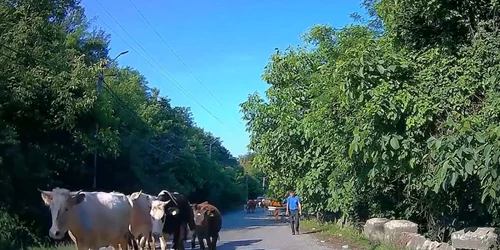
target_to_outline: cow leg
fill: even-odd
[[[147,245],[149,241],[147,237],[148,236],[141,236],[138,240],[137,238],[138,245],[140,250],[144,250],[146,249],[146,245]]]
[[[209,250],[216,250],[217,240],[217,236],[212,236],[211,238],[210,236],[211,244],[209,246]]]
[[[201,238],[200,235],[198,235],[198,239],[200,247],[200,250],[205,250],[205,244],[202,236]]]
[[[207,237],[210,239],[210,243],[208,245],[208,250],[210,250],[214,249],[214,244],[217,244],[217,239],[213,236],[209,236],[211,237]]]
[[[185,240],[186,242],[187,225],[186,223],[182,223],[179,229],[179,233],[177,241],[176,241],[178,245],[178,249],[182,249],[183,250],[185,249],[184,244]]]
[[[153,247],[155,247],[153,240],[153,238],[151,234],[151,232],[150,232],[147,237],[143,237],[143,238],[145,242],[143,243],[147,244],[148,248],[148,250],[153,250],[151,246],[152,242],[153,243]],[[145,245],[144,248],[145,250]]]
[[[134,238],[126,237],[124,239],[120,239],[118,243],[113,244],[112,247],[117,250],[128,250],[130,245],[134,250],[139,250],[137,244],[136,240]]]
[[[147,247],[150,250],[152,250],[151,245],[153,238],[151,235],[151,233],[148,234],[150,235],[147,235],[141,236],[139,243],[140,248],[141,250],[145,250],[147,245]]]
[[[160,246],[161,250],[166,250],[167,244],[167,242],[169,238],[169,234],[165,233],[163,233],[163,235],[159,237],[160,242]],[[155,246],[156,248],[156,245]]]
[[[145,245],[147,241],[146,236],[141,235],[139,238],[138,240],[137,238],[138,245],[140,250],[144,250],[145,249]]]
[[[195,231],[191,231],[191,249],[194,249],[195,248],[195,244],[196,236]]]
[[[166,243],[165,239],[164,239],[161,237],[159,238],[160,242],[160,249],[162,250],[166,250]],[[156,245],[155,246],[156,248]]]
[[[128,232],[123,239],[119,242],[123,250],[128,250],[128,246],[132,247],[133,250],[139,250],[138,241],[135,236]]]
[[[151,236],[150,238],[149,236],[147,243],[148,241],[148,249],[151,250],[156,250],[155,238]]]
[[[214,235],[213,240],[214,238],[213,243],[213,249],[216,250],[217,248],[217,243],[219,239],[219,233],[218,233]]]
[[[179,232],[176,230],[173,235],[173,237],[171,249],[173,249],[178,250],[179,248],[178,244],[179,238]]]
[[[183,233],[183,227],[182,224],[174,234],[173,241],[173,248],[177,250],[184,250],[183,237],[182,239]]]
[[[209,250],[213,249],[212,248],[212,241],[210,235],[207,235],[206,240],[207,246]]]

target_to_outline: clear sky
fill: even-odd
[[[118,60],[122,66],[130,66],[140,71],[148,80],[150,87],[158,87],[163,95],[167,95],[175,106],[187,106],[191,108],[196,123],[220,138],[234,156],[246,153],[249,136],[245,129],[245,123],[239,110],[239,104],[245,101],[248,95],[256,91],[263,94],[268,85],[261,80],[263,70],[275,48],[282,49],[289,45],[301,45],[300,37],[308,28],[316,24],[330,24],[337,28],[353,22],[348,15],[354,12],[363,12],[358,0],[312,1],[244,1],[214,0],[210,1],[154,0],[82,0],[88,18],[95,18],[94,25],[106,30],[111,36],[111,57],[125,50],[130,50],[128,54],[121,56]],[[154,28],[151,28],[131,2],[135,4],[140,11]],[[155,33],[154,29],[159,33],[165,42]],[[182,87],[187,94],[178,88],[175,84]],[[175,54],[168,47],[172,48]]]

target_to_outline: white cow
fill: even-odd
[[[131,236],[129,230],[129,225],[131,214],[131,206],[127,197],[123,194],[115,192],[108,193],[104,192],[84,192],[80,191],[72,192],[66,189],[60,188],[55,188],[51,191],[46,191],[40,190],[42,199],[46,205],[50,207],[52,218],[52,225],[49,231],[49,236],[54,239],[62,239],[67,231],[76,245],[76,250],[96,250],[102,247],[106,247],[111,246],[118,250],[120,245],[122,249],[127,249],[127,244]]]
[[[142,191],[132,193],[131,195],[127,196],[132,204],[132,209],[130,227],[130,231],[137,240],[141,236],[139,244],[142,249],[145,249],[145,245],[147,242],[149,250],[151,248],[152,238],[151,234],[152,226],[150,213],[152,201],[156,200],[156,197],[142,192]]]

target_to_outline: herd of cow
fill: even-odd
[[[270,206],[276,206],[278,207],[282,205],[282,204],[274,200],[266,199],[251,199],[249,200],[248,200],[244,207],[244,209],[247,213],[248,212],[254,213],[256,208],[256,207],[267,208]]]
[[[72,191],[61,188],[55,188],[51,191],[39,190],[43,201],[50,209],[52,220],[49,236],[54,239],[62,239],[67,231],[77,250],[97,250],[102,247],[112,246],[116,250],[124,250],[131,246],[135,250],[155,248],[155,241],[159,240],[161,249],[165,250],[169,236],[173,234],[172,249],[184,249],[184,242],[188,233],[187,228],[189,227],[191,234],[191,248],[195,248],[195,240],[197,236],[201,250],[205,249],[204,239],[209,250],[215,250],[222,224],[222,218],[219,209],[205,201],[199,204],[190,204],[187,198],[176,192],[170,192],[164,189],[156,196],[146,194],[141,191],[127,195],[117,192],[92,192]]]

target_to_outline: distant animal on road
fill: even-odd
[[[152,239],[152,225],[150,213],[152,201],[156,200],[156,197],[139,191],[127,196],[130,201],[132,205],[131,217],[130,226],[130,231],[135,238],[135,239],[139,240],[139,245],[141,249],[145,249],[145,245],[147,244],[149,250],[152,250],[151,243],[154,247],[154,242]]]
[[[270,201],[270,205],[268,206],[278,207],[282,207],[283,205],[280,201],[276,200],[270,200],[269,203]]]
[[[262,206],[265,208],[267,208],[272,205],[272,201],[269,199],[264,199],[262,203]]]
[[[261,196],[260,196],[256,198],[257,205],[255,206],[262,208],[264,208],[264,202],[265,198]]]
[[[247,210],[245,211],[250,212],[254,213],[256,208],[257,203],[256,202],[255,200],[248,200],[246,206]]]
[[[192,209],[187,199],[182,195],[178,193],[172,193],[166,190],[162,190],[158,195],[156,200],[152,202],[150,213],[152,221],[152,233],[155,238],[160,238],[161,249],[166,250],[166,242],[159,236],[163,236],[164,240],[168,240],[170,233],[174,235],[172,244],[174,249],[184,250],[184,245],[183,243],[186,237],[186,227],[188,226],[192,232],[195,228],[194,217]]]
[[[195,246],[195,238],[198,237],[199,244],[201,250],[205,250],[205,245],[203,239],[205,239],[209,250],[216,250],[217,241],[219,238],[219,233],[222,227],[222,217],[218,209],[206,201],[199,204],[191,204],[194,216],[194,219],[196,226],[195,234],[192,234],[191,243],[192,250]]]
[[[77,250],[99,249],[101,247],[106,247],[111,246],[117,249],[127,249],[129,242],[135,250],[139,249],[129,230],[129,226],[131,211],[131,205],[126,195],[116,192],[84,192],[80,191],[72,192],[66,189],[56,187],[51,191],[40,190],[42,199],[45,205],[49,206],[52,218],[52,224],[49,232],[49,236],[54,239],[58,240],[62,239],[67,231],[75,244]]]

